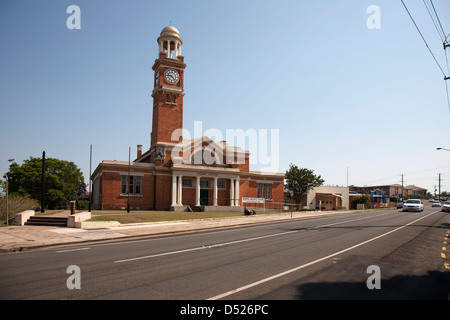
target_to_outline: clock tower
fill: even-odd
[[[158,56],[152,68],[154,72],[154,87],[152,92],[153,102],[153,119],[151,137],[151,148],[160,154],[161,150],[157,150],[160,143],[176,143],[182,140],[181,136],[178,141],[171,141],[172,134],[175,130],[183,128],[183,100],[184,92],[183,85],[185,64],[184,63],[184,58],[181,54],[181,47],[183,43],[180,37],[178,30],[172,26],[167,26],[162,31],[157,41],[159,47]]]

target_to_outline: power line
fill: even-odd
[[[450,75],[450,70],[446,50],[450,45],[448,44],[447,37],[443,28],[432,0],[430,0],[431,6],[436,17],[437,24],[425,0],[423,2],[441,39],[443,43],[444,50],[446,63],[447,65],[447,69]],[[405,4],[403,0],[401,0],[404,7],[421,37],[432,56],[442,73],[444,77],[445,86],[446,90],[447,101],[449,112],[450,114],[450,99],[448,87],[447,80],[450,80],[450,76],[447,76],[434,55],[421,32],[413,18]],[[437,25],[439,23],[440,31]],[[442,32],[442,36],[441,34],[440,30]]]
[[[428,5],[425,0],[423,0],[423,2],[431,19],[442,42],[445,42],[445,32],[442,36],[437,24],[437,23],[430,10]],[[442,25],[441,28],[442,30]]]
[[[446,38],[445,33],[444,31],[441,23],[435,8],[432,0],[430,0],[430,2],[433,8],[433,10],[436,16],[437,20],[439,24],[445,40],[446,42]]]
[[[401,0],[402,3],[404,7],[407,12],[413,23],[420,35],[425,44],[432,56],[445,78],[446,78],[446,75],[436,58],[435,56],[428,45],[425,39],[417,25],[415,21],[410,13],[403,0]]]

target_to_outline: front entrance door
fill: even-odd
[[[209,205],[209,190],[207,189],[201,189],[200,192],[200,205],[205,206]]]

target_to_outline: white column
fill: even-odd
[[[180,46],[178,48],[178,56],[181,56],[181,43]]]
[[[170,40],[167,40],[167,58],[171,57],[170,56]]]
[[[234,206],[234,179],[230,179],[230,206]]]
[[[171,206],[175,206],[176,204],[177,185],[177,177],[178,176],[174,175],[172,177],[172,202]]]
[[[182,177],[184,176],[180,175],[178,177],[178,205],[182,205]]]
[[[214,177],[214,194],[213,205],[216,206],[218,205],[218,190],[217,185],[218,177]]]
[[[174,57],[175,59],[178,55],[178,42],[175,41],[175,57]]]
[[[240,206],[239,188],[239,176],[236,180],[235,197],[235,206]]]
[[[163,52],[163,43],[161,40],[159,43],[159,51],[158,56],[159,58],[159,53],[162,52]]]
[[[196,178],[196,206],[200,206],[200,178],[198,175]]]

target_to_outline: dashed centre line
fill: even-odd
[[[217,244],[205,245],[198,247],[191,248],[174,251],[167,252],[145,256],[138,257],[114,261],[114,263],[121,263],[125,262],[141,260],[146,259],[177,254],[214,248],[235,244],[247,242],[257,240],[279,236],[294,233],[331,226],[350,222],[372,218],[372,216],[368,217],[365,217],[354,219],[328,224],[323,225],[315,227],[310,227],[299,230],[288,231],[279,233],[250,238],[238,240],[222,243]],[[385,215],[390,213],[386,213]],[[378,217],[382,215],[376,216]]]

